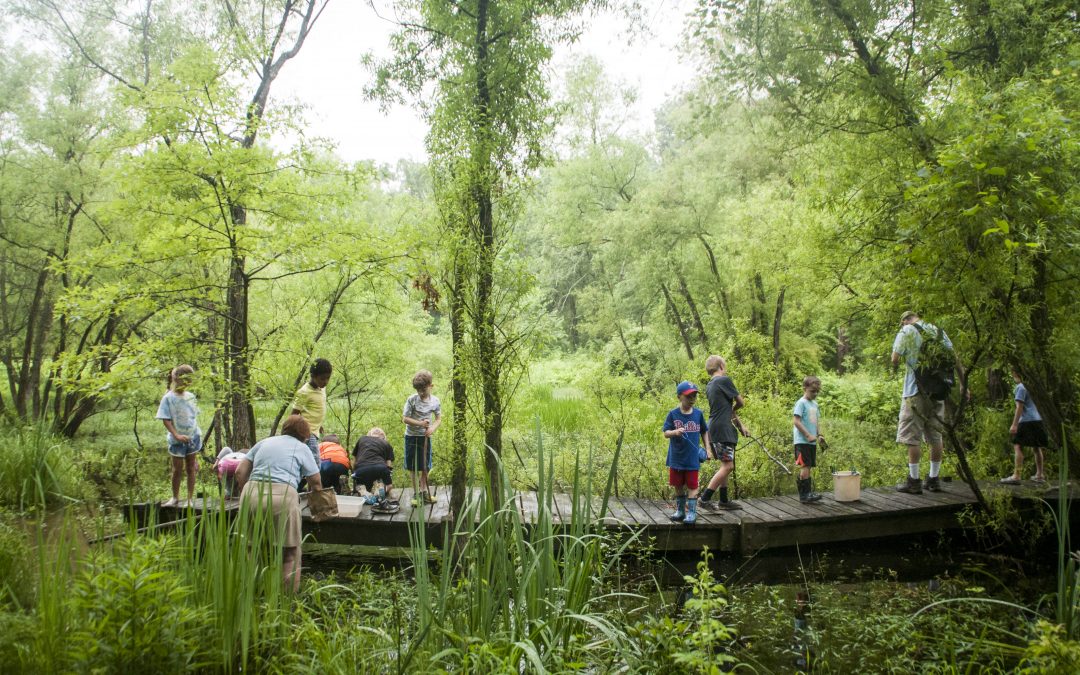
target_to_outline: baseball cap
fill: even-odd
[[[677,386],[677,395],[681,396],[698,392],[697,387],[692,383],[688,381],[681,381]]]

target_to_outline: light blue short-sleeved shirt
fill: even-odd
[[[319,469],[307,444],[302,442],[291,436],[281,435],[268,438],[258,442],[248,452],[246,457],[253,465],[250,480],[260,480],[286,484],[294,487],[298,485],[301,478],[320,473]]]
[[[162,398],[155,417],[160,420],[171,420],[175,429],[182,435],[189,436],[202,435],[197,423],[198,409],[196,397],[194,393],[187,391],[180,395],[170,389]],[[167,441],[172,444],[177,442],[171,432],[167,432]]]
[[[923,339],[922,333],[912,325],[908,324],[902,327],[894,340],[892,351],[901,355],[906,365],[906,369],[902,397],[907,398],[918,394],[918,389],[915,377],[915,369],[918,364],[917,358]],[[937,327],[925,321],[918,321],[919,326],[928,333],[935,335],[938,331]],[[947,348],[953,350],[953,344],[944,331],[940,331],[942,341]]]
[[[1041,421],[1042,419],[1033,400],[1022,383],[1018,383],[1014,390],[1014,400],[1023,404],[1023,408],[1019,422]]]
[[[819,408],[817,403],[803,397],[798,400],[793,409],[793,416],[799,417],[803,425],[810,433],[816,437],[818,432],[819,414]],[[816,444],[816,441],[811,441],[801,433],[798,427],[793,425],[793,444]]]

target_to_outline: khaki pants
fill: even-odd
[[[944,401],[935,401],[927,396],[917,394],[903,399],[900,411],[896,439],[897,443],[909,446],[918,446],[924,441],[933,447],[939,447],[943,444],[942,433],[945,410]]]
[[[277,531],[282,534],[282,547],[288,548],[300,546],[302,539],[301,511],[297,492],[291,485],[262,481],[249,481],[244,487],[241,496],[241,507],[253,510],[266,508],[268,501]]]

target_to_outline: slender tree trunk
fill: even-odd
[[[838,326],[837,332],[836,370],[838,374],[843,375],[846,369],[845,360],[851,349],[850,339],[845,326]]]
[[[765,308],[767,299],[764,288],[763,279],[760,272],[756,272],[751,280],[752,305],[751,316],[751,326],[765,336],[769,333],[769,324]]]
[[[453,271],[453,281],[450,294],[450,317],[452,348],[451,390],[453,399],[452,416],[453,423],[451,465],[451,500],[450,509],[452,517],[456,519],[463,511],[468,489],[467,474],[468,445],[467,440],[467,395],[465,365],[465,316],[463,304],[464,280],[467,271],[460,251],[454,256]]]
[[[675,304],[669,290],[665,284],[661,282],[660,286],[664,296],[668,308],[679,331],[687,356],[691,361],[695,358],[687,330]]]
[[[679,286],[680,292],[687,303],[694,326],[698,334],[701,344],[707,348],[708,342],[705,329],[702,320],[690,291],[684,275],[678,269],[674,270]]]
[[[234,250],[230,263],[230,269],[227,288],[227,321],[226,356],[228,379],[226,405],[231,425],[230,433],[227,440],[229,446],[235,448],[249,448],[255,443],[255,418],[249,398],[250,372],[248,333],[249,280],[245,271],[245,259],[240,251]],[[233,223],[238,227],[243,227],[247,212],[241,207],[233,207]]]
[[[709,266],[715,282],[715,292],[717,301],[721,308],[726,326],[730,332],[732,318],[729,298],[724,282],[719,273],[716,258],[713,250],[711,246],[703,235],[699,233],[698,238],[705,250],[709,261]]]
[[[773,345],[773,365],[778,367],[780,363],[780,347],[781,325],[784,308],[784,302],[786,291],[786,287],[781,287],[777,299],[773,327],[772,343]]]
[[[489,0],[479,0],[476,12],[476,39],[474,47],[477,115],[476,126],[478,137],[473,139],[472,164],[475,171],[473,191],[478,231],[476,306],[474,310],[474,326],[483,403],[484,423],[485,464],[488,473],[492,500],[496,508],[501,507],[501,468],[503,415],[500,387],[500,360],[497,350],[495,311],[492,303],[496,246],[493,201],[493,182],[497,179],[492,169],[491,146],[491,94],[488,81],[490,64],[488,26]]]

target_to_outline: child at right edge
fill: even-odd
[[[816,452],[820,438],[820,414],[818,405],[815,400],[821,388],[821,380],[814,376],[807,376],[803,381],[803,397],[798,400],[793,409],[793,441],[795,453],[795,463],[800,468],[799,476],[796,480],[800,502],[809,503],[819,501],[823,496],[812,491],[811,469],[816,466]]]

